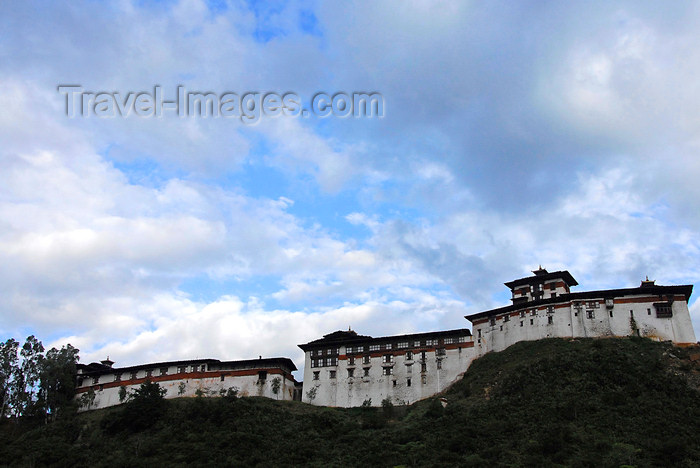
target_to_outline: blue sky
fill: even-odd
[[[296,345],[347,327],[375,336],[465,327],[464,315],[509,302],[504,284],[538,267],[569,270],[580,283],[578,290],[635,286],[647,275],[661,284],[695,284],[700,272],[700,9],[698,2],[538,2],[255,2],[179,0],[162,2],[112,1],[1,3],[0,9],[0,333],[20,339],[33,332],[48,345],[74,344],[85,362],[110,356],[118,365],[200,357],[241,360],[253,356],[289,356],[301,366],[302,354]],[[76,84],[91,92],[148,93],[158,84],[169,99],[181,84],[191,91],[298,94],[307,106],[315,93],[381,92],[385,105],[383,118],[263,117],[253,126],[231,118],[176,117],[67,117],[58,85]],[[700,304],[691,297],[691,316],[700,330]]]

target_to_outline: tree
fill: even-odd
[[[18,354],[19,343],[15,340],[11,338],[0,344],[0,418],[4,417],[10,406],[12,392],[13,382],[17,375],[18,367]]]
[[[15,416],[28,416],[34,414],[36,410],[36,396],[38,392],[38,384],[40,379],[41,361],[43,357],[44,348],[41,342],[31,335],[27,339],[20,351],[21,363],[18,368],[17,374],[13,381],[10,403]]]
[[[271,384],[271,388],[273,393],[277,396],[280,390],[281,385],[281,381],[280,377],[276,377],[272,380]]]
[[[38,397],[39,406],[44,409],[46,420],[55,419],[58,413],[72,406],[73,399],[75,395],[75,387],[77,371],[78,349],[68,344],[59,350],[52,348],[39,360],[40,368],[40,379]]]
[[[79,399],[80,407],[89,410],[95,402],[96,396],[96,391],[91,387],[88,391],[83,393]]]
[[[309,401],[310,402],[311,402],[316,398],[317,394],[318,386],[315,386],[305,393]]]
[[[120,403],[122,403],[127,400],[130,396],[129,392],[127,390],[126,386],[122,385],[119,389],[119,393],[118,394]]]
[[[11,338],[0,344],[0,417],[11,415],[16,417],[43,416],[48,421],[56,418],[59,412],[66,408],[74,407],[74,402],[78,355],[78,350],[69,344],[59,349],[53,348],[44,354],[44,346],[35,336],[30,335],[20,349],[18,341]]]
[[[161,387],[158,383],[147,381],[139,386],[133,393],[130,399],[124,406],[121,412],[113,420],[106,424],[106,428],[108,432],[115,433],[126,428],[135,431],[140,431],[150,427],[162,418],[166,409],[164,397],[168,390]]]

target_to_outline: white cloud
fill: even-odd
[[[449,6],[427,2],[317,6],[318,32],[309,35],[299,27],[302,3],[255,11],[235,2],[217,15],[203,1],[183,0],[166,6],[126,2],[0,5],[0,26],[6,33],[0,47],[0,174],[0,331],[13,335],[33,331],[51,341],[63,338],[82,349],[84,360],[110,356],[120,364],[190,357],[240,358],[286,354],[300,363],[298,344],[350,325],[360,333],[380,335],[468,325],[462,315],[507,302],[502,284],[538,266],[569,269],[586,289],[633,286],[647,273],[661,283],[693,283],[700,273],[699,160],[698,9],[679,6],[670,8],[623,2],[570,3],[535,9],[501,4]],[[307,98],[316,92],[379,91],[387,100],[384,119],[273,119],[249,126],[227,119],[65,118],[57,84],[80,83],[88,90],[148,91],[158,83],[171,96],[177,84],[204,91],[295,91]],[[278,174],[284,183],[251,194],[242,188],[258,167]],[[210,282],[212,290],[192,285],[187,282]],[[366,229],[358,238],[347,228]],[[691,310],[697,323],[697,300]]]

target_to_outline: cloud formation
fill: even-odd
[[[305,4],[290,1],[272,9],[258,4],[185,0],[163,3],[126,1],[62,5],[35,1],[0,5],[0,175],[0,332],[9,338],[34,333],[48,342],[74,344],[87,362],[109,355],[119,364],[192,357],[243,358],[259,355],[286,355],[302,364],[297,344],[349,326],[361,333],[379,335],[468,326],[462,315],[509,302],[503,284],[538,266],[569,269],[585,289],[635,286],[646,274],[662,284],[693,284],[700,273],[700,188],[700,86],[697,81],[700,12],[694,3],[578,2],[525,8],[506,2],[449,5],[433,2]],[[385,100],[385,118],[263,118],[256,126],[221,118],[67,118],[58,84],[79,84],[91,91],[149,92],[156,84],[172,95],[179,84],[205,92],[296,92],[307,102],[315,92],[380,92]],[[700,326],[698,302],[691,297],[691,314]]]

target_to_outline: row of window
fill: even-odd
[[[321,356],[325,355],[328,356],[333,355],[337,355],[340,353],[340,349],[336,347],[335,348],[319,349],[310,351],[311,356]]]
[[[512,291],[513,295],[518,294],[525,296],[529,293],[539,293],[545,290],[545,284],[540,283],[535,285],[526,286],[519,289],[515,289]],[[557,286],[557,282],[546,283],[547,288],[551,291],[556,290]]]
[[[393,375],[393,366],[387,366],[382,368],[382,375]],[[347,368],[347,377],[352,379],[355,375],[355,368]],[[337,370],[329,370],[329,379],[337,379]],[[369,377],[370,367],[364,367],[362,370],[364,377]],[[313,371],[313,380],[320,380],[320,371]],[[421,373],[427,372],[427,365],[425,362],[421,362]],[[406,373],[411,375],[413,366],[409,364],[406,367]],[[436,362],[437,369],[442,369],[442,360],[438,359]]]
[[[357,354],[369,351],[369,352],[396,349],[406,349],[412,347],[424,347],[439,346],[441,340],[443,345],[444,344],[462,343],[467,341],[467,336],[461,336],[457,337],[446,337],[440,340],[439,338],[420,340],[410,340],[393,343],[387,343],[364,345],[346,346],[346,354]],[[310,355],[315,356],[314,351],[312,351]]]
[[[311,358],[311,368],[334,366],[338,365],[338,357],[329,357],[327,358]],[[348,356],[348,366],[355,366],[359,360],[364,365],[371,365],[371,356],[367,355],[360,357],[350,355],[352,356]],[[382,356],[382,364],[393,364],[395,356],[392,354],[386,354]],[[446,356],[446,348],[437,348],[435,352],[436,356]],[[412,351],[407,351],[405,355],[405,360],[413,360],[415,353]],[[425,361],[426,357],[426,351],[420,351],[420,359]]]
[[[178,374],[190,372],[206,372],[206,364],[201,364],[203,365],[178,366],[177,371]],[[143,377],[148,378],[156,374],[161,376],[168,375],[168,367],[164,367],[157,369],[146,369]],[[129,374],[129,379],[134,380],[138,378],[139,371],[131,371]],[[114,376],[114,381],[121,381],[123,374],[117,372]],[[97,384],[99,380],[99,376],[93,378],[93,384]]]
[[[665,303],[655,303],[656,317],[659,318],[667,318],[672,317],[672,309],[671,304]],[[595,319],[595,308],[599,308],[599,302],[590,302],[586,310],[586,319]],[[549,306],[547,310],[548,316],[548,325],[553,324],[553,318],[551,314],[553,313],[553,306]],[[575,304],[575,311],[574,315],[578,316],[582,309],[580,304]],[[490,317],[490,326],[496,326],[496,317]],[[509,322],[511,316],[507,315],[503,315],[503,322]],[[477,329],[477,339],[480,343],[481,335],[481,329]],[[609,317],[614,317],[613,310],[608,310]],[[525,317],[525,312],[524,310],[519,313],[521,318]],[[647,315],[651,316],[651,309],[647,307]],[[634,318],[634,311],[630,309],[630,317]],[[520,320],[520,327],[524,327],[524,321]],[[537,314],[533,308],[531,315],[536,316]],[[530,319],[530,325],[534,325],[534,319]],[[503,325],[501,325],[499,330],[503,331]]]
[[[326,358],[319,358],[311,359],[311,367],[337,366],[338,362],[338,358],[336,357],[330,357]]]

